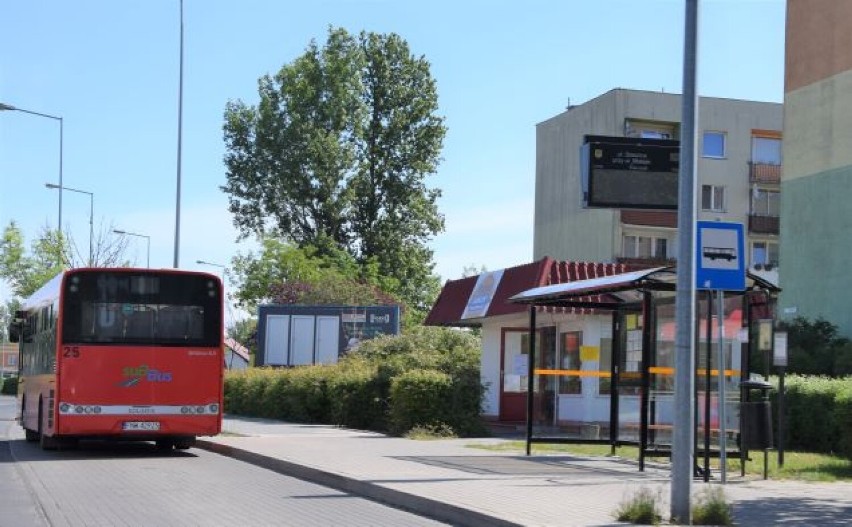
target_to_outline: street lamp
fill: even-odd
[[[58,186],[59,190],[58,207],[58,229],[61,234],[62,230],[62,202],[63,168],[63,118],[61,117],[19,108],[8,104],[0,103],[0,111],[17,111],[23,113],[51,119],[58,121],[60,134],[59,149],[59,181]]]
[[[227,272],[227,268],[225,265],[221,264],[214,263],[201,260],[196,260],[196,264],[207,265],[221,268],[222,270],[222,278],[224,282],[225,273],[226,274]]]
[[[147,242],[147,250],[146,267],[150,268],[150,236],[142,234],[130,232],[122,230],[114,229],[113,232],[117,234],[124,235],[140,237],[146,238]]]
[[[180,41],[179,52],[180,56],[179,65],[178,110],[177,153],[177,164],[176,207],[175,226],[174,249],[174,268],[179,268],[180,222],[181,182],[182,154],[182,123],[183,87],[184,53],[184,19],[183,0],[180,0]]]
[[[52,189],[58,189],[60,193],[64,190],[89,195],[90,199],[90,215],[89,252],[89,260],[88,265],[90,266],[94,265],[93,258],[93,193],[91,192],[49,183],[45,183],[45,187]]]

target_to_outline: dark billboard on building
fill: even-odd
[[[679,142],[670,140],[597,136],[586,136],[581,155],[582,197],[584,207],[676,210],[678,199],[679,159]]]
[[[279,305],[259,305],[258,314],[258,352],[254,365],[291,366],[336,363],[340,356],[356,349],[362,341],[381,335],[397,335],[400,330],[400,306],[375,306]]]

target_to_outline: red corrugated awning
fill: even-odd
[[[424,325],[443,326],[479,326],[484,318],[502,315],[524,313],[528,311],[527,305],[509,302],[510,298],[524,291],[544,286],[619,274],[632,269],[626,264],[586,262],[561,262],[548,257],[534,262],[504,269],[498,285],[483,316],[475,318],[462,318],[480,275],[446,282],[436,302],[424,321]],[[587,309],[574,308],[560,309],[560,311],[580,313],[592,312]]]

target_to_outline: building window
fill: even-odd
[[[778,138],[774,138],[754,136],[752,139],[752,163],[757,164],[782,165],[782,140]]]
[[[702,185],[702,210],[720,212],[724,212],[725,208],[725,189],[723,186],[713,185]]]
[[[752,266],[777,266],[779,261],[779,248],[777,243],[764,241],[756,241],[751,243],[751,262]]]
[[[780,192],[761,189],[755,186],[752,191],[752,215],[778,217],[780,212]]]
[[[668,239],[655,237],[630,235],[623,236],[623,257],[630,258],[657,258],[664,259],[668,258]]]
[[[625,122],[625,137],[634,137],[652,139],[658,139],[671,140],[677,136],[677,127],[676,123],[650,121],[646,121],[627,119]]]
[[[714,158],[725,158],[726,134],[722,132],[714,131],[705,131],[703,135],[703,157]]]

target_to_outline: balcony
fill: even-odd
[[[756,234],[770,234],[779,235],[779,228],[780,220],[779,216],[772,216],[749,214],[749,232]]]
[[[649,226],[673,228],[677,228],[677,212],[671,211],[656,211],[634,210],[621,210],[620,215],[621,223],[629,225]]]
[[[780,184],[782,165],[778,164],[774,164],[750,162],[750,183],[776,184]]]

